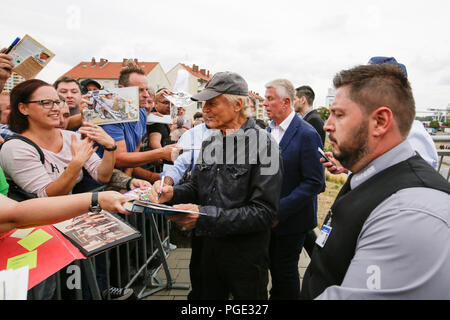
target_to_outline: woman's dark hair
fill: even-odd
[[[39,88],[45,86],[52,86],[44,81],[37,79],[32,79],[23,82],[15,86],[12,90],[10,94],[10,98],[11,110],[8,122],[9,128],[12,131],[16,133],[21,133],[28,129],[29,125],[28,119],[25,115],[20,112],[19,107],[19,103],[27,103],[34,92]]]

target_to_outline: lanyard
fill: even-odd
[[[331,226],[332,216],[333,214],[332,209],[330,209],[327,214],[327,215],[325,219],[324,225],[329,226]]]

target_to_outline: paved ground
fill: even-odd
[[[189,268],[189,264],[191,253],[191,248],[177,248],[176,250],[172,251],[167,259],[171,276],[174,281],[174,284],[187,286],[190,285]],[[144,300],[186,300],[189,290],[172,288],[174,289],[165,289],[155,293],[143,299]],[[299,263],[299,272],[302,279],[310,260],[305,251],[303,249]],[[162,267],[157,274],[163,282],[166,283],[166,275]],[[268,290],[271,286],[270,279],[269,280]]]

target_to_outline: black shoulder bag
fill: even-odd
[[[21,188],[11,179],[7,179],[8,185],[9,183],[8,197],[12,199],[20,202],[28,199],[37,198],[37,194],[27,192]],[[35,147],[39,154],[41,163],[44,164],[45,157],[40,147],[31,140],[23,136],[16,135],[5,138],[4,143],[0,145],[0,151],[3,144],[10,140],[18,139],[23,141]]]

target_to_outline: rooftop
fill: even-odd
[[[190,67],[182,63],[181,64],[189,73],[198,78],[202,79],[206,81],[210,81],[211,79],[210,71],[205,69],[199,69],[199,66],[198,66],[194,64]]]
[[[119,75],[121,71],[126,65],[127,59],[124,58],[122,62],[110,62],[106,59],[101,58],[100,61],[96,61],[94,57],[90,62],[83,61],[69,71],[63,75],[72,77],[76,79],[84,78],[107,79],[118,79]],[[138,65],[147,75],[154,69],[158,62],[139,62],[136,58],[134,60]]]

